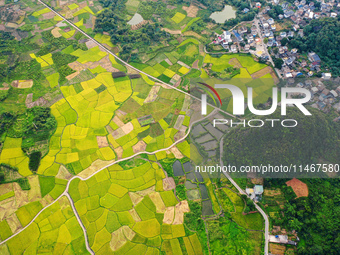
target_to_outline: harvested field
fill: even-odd
[[[80,74],[79,70],[78,72],[77,70],[76,72],[66,77],[66,79],[70,81],[71,80]]]
[[[143,141],[140,141],[132,147],[135,154],[136,153],[141,152],[146,150],[146,148],[147,144]]]
[[[171,30],[167,28],[162,28],[162,30],[168,33],[177,35],[181,34],[181,30]]]
[[[56,38],[59,38],[63,35],[59,32],[62,31],[59,27],[55,27],[55,28],[51,30],[52,35]]]
[[[127,241],[127,240],[123,232],[123,227],[120,228],[112,233],[112,238],[110,242],[110,246],[113,251],[115,251],[122,247]]]
[[[173,220],[174,220],[175,208],[173,205],[172,207],[170,207],[166,208],[166,210],[164,214],[163,223],[166,224],[172,224]]]
[[[156,212],[159,213],[164,213],[166,211],[166,207],[159,193],[157,192],[152,192],[154,193],[150,193],[149,196],[153,203],[155,204],[156,208]]]
[[[160,89],[160,86],[153,86],[150,91],[147,97],[144,101],[144,103],[149,103],[155,101],[157,97],[158,93]]]
[[[286,182],[287,186],[293,187],[292,188],[293,190],[297,197],[297,198],[302,197],[308,197],[308,188],[307,184],[306,184],[299,180],[295,178],[294,178],[291,180]]]
[[[97,139],[98,147],[100,148],[107,147],[109,146],[106,136],[98,136],[96,137]]]
[[[197,60],[193,63],[192,67],[196,69],[198,69],[199,60]]]
[[[274,197],[283,195],[282,194],[282,193],[280,189],[265,189],[264,191],[264,195],[267,196]]]
[[[166,191],[171,190],[176,188],[176,185],[174,179],[171,177],[166,177],[168,178],[163,179],[163,189]]]
[[[284,255],[285,253],[285,251],[286,249],[284,245],[277,244],[271,243],[269,245],[269,249],[271,254],[280,255]]]
[[[170,148],[170,150],[174,155],[176,159],[180,159],[184,157],[183,155],[175,145],[174,147]]]
[[[119,126],[120,127],[124,126],[124,123],[117,117],[119,116],[115,116],[113,119],[113,122]]]
[[[131,192],[129,192],[129,195],[134,206],[141,202],[143,200],[143,196],[139,194]]]
[[[196,6],[191,4],[189,7],[184,6],[181,8],[187,12],[187,16],[190,17],[194,18],[195,16],[196,18],[199,8]]]
[[[79,63],[78,61],[73,62],[67,65],[69,66],[69,67],[78,72],[79,72],[86,69],[94,69],[99,66],[109,72],[119,72],[119,70],[113,67],[112,68],[112,64],[109,58],[109,56],[105,56],[105,57],[98,61],[94,62]]]
[[[273,77],[275,85],[276,84],[280,81],[279,80],[276,75],[275,71],[270,67],[268,66],[252,74],[251,75],[252,78],[255,79],[259,78],[269,73]]]
[[[31,88],[33,85],[33,80],[31,79],[29,80],[16,80],[11,83],[12,87],[24,89],[27,88]]]
[[[184,220],[184,213],[189,212],[190,212],[190,209],[187,201],[185,200],[183,201],[182,201],[175,206],[175,217],[173,223],[174,225],[183,224]]]
[[[183,33],[183,35],[188,36],[193,36],[199,39],[200,39],[203,37],[197,33],[193,31],[187,31]]]
[[[229,64],[235,67],[242,68],[243,67],[237,58],[232,58],[231,60],[230,58]]]

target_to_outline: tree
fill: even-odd
[[[274,61],[273,61],[276,68],[281,69],[284,62],[281,58],[275,58]]]
[[[281,44],[283,46],[287,45],[288,41],[288,40],[285,36],[283,39],[282,37]]]

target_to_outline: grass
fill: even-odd
[[[49,193],[51,191],[52,191],[55,185],[55,179],[56,178],[52,177],[39,176],[39,185],[40,183],[41,196],[43,197]]]
[[[181,31],[183,33],[189,29],[191,25],[200,19],[200,17],[195,17],[197,18],[194,18],[188,22],[184,29]]]

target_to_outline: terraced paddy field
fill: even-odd
[[[16,76],[7,84],[17,81],[18,85],[11,88],[13,92],[0,108],[2,112],[15,109],[23,112],[26,108],[49,107],[56,126],[36,144],[18,135],[22,131],[16,126],[1,135],[0,170],[5,172],[5,181],[0,190],[0,240],[16,235],[0,247],[0,254],[87,254],[86,241],[96,254],[207,254],[208,250],[206,233],[203,219],[217,217],[222,210],[230,212],[232,218],[238,225],[238,238],[249,238],[242,228],[261,230],[259,215],[243,215],[241,202],[233,194],[217,188],[216,183],[205,175],[194,172],[193,163],[188,158],[203,158],[189,140],[173,145],[187,134],[193,113],[187,96],[132,69],[104,51],[49,10],[27,0],[23,0],[27,9],[25,47],[21,47],[17,60],[24,62],[13,72]],[[170,33],[177,31],[166,45],[153,46],[149,52],[136,52],[136,57],[128,60],[131,65],[163,81],[186,91],[199,82],[209,80],[220,84],[223,79],[219,75],[228,67],[239,67],[241,72],[230,81],[242,88],[253,87],[256,94],[255,101],[259,103],[266,101],[270,94],[273,78],[261,71],[268,67],[260,64],[250,56],[226,55],[218,59],[203,52],[203,45],[207,42],[202,33],[192,28],[201,21],[197,6],[186,7],[182,6],[169,6],[170,13],[164,20],[165,27]],[[98,42],[119,55],[123,55],[121,45],[114,45],[108,33],[94,32],[96,19],[101,12],[105,11],[98,1],[59,1],[55,9]],[[223,130],[209,131],[210,125],[202,122],[192,130],[197,143],[208,148],[215,148]],[[144,5],[144,1],[130,0],[125,3],[128,15],[132,15]],[[43,152],[36,171],[30,167],[30,153],[36,150]],[[237,244],[227,243],[229,251],[240,251]],[[219,251],[220,243],[212,238],[213,250]],[[223,107],[231,112],[230,102],[226,101]],[[231,234],[235,227],[232,222],[228,226]],[[217,78],[212,79],[211,72],[217,73]],[[166,168],[164,164],[168,159],[170,168]],[[174,161],[179,170],[174,172]],[[86,240],[82,227],[86,228]],[[251,251],[251,246],[242,251]],[[262,242],[259,234],[256,240]],[[66,197],[67,192],[72,200]]]

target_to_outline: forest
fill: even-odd
[[[51,113],[50,108],[38,107],[32,107],[34,108],[27,109],[25,113],[21,114],[10,113],[6,112],[0,116],[0,132],[1,142],[7,136],[15,138],[23,138],[21,147],[24,152],[28,154],[33,154],[32,156],[30,155],[30,167],[32,170],[36,170],[39,164],[42,154],[36,150],[32,153],[29,152],[31,148],[35,146],[37,142],[42,141],[48,141],[50,137],[56,129],[57,123],[54,117]]]
[[[289,45],[294,48],[298,48],[300,52],[316,52],[320,57],[322,61],[322,66],[329,68],[329,69],[333,76],[340,76],[340,57],[339,53],[340,41],[340,21],[334,18],[321,18],[312,20],[308,25],[304,27],[304,37],[296,37],[289,41]]]
[[[300,239],[297,248],[297,254],[339,254],[340,246],[340,222],[339,218],[340,210],[340,184],[338,179],[325,179],[321,178],[307,179],[300,179],[308,185],[309,194],[308,197],[301,197],[297,198],[291,188],[286,186],[287,179],[274,179],[265,179],[264,186],[279,187],[283,190],[287,201],[282,212],[284,216],[281,220],[272,223],[281,226],[289,230],[296,230]]]
[[[339,142],[340,136],[340,132],[339,123],[335,122],[323,113],[315,109],[309,109],[312,115],[308,116],[303,115],[297,108],[289,107],[285,119],[295,119],[299,124],[293,128],[288,128],[277,125],[273,127],[266,125],[260,128],[238,127],[229,132],[224,141],[224,161],[229,164],[238,166],[243,165],[259,165],[263,163],[274,165],[307,164],[317,163],[321,160],[333,163],[339,163],[340,153],[340,146]],[[272,115],[266,116],[266,119],[282,119],[279,110]]]
[[[112,43],[116,45],[120,45],[122,49],[120,56],[123,60],[138,61],[138,57],[137,52],[133,53],[133,49],[146,50],[151,46],[158,44],[161,42],[167,42],[172,39],[170,35],[161,30],[161,25],[158,21],[151,24],[147,24],[137,30],[131,30],[126,20],[125,0],[120,0],[110,4],[110,7],[99,14],[96,20],[95,28],[94,32],[99,33],[107,32],[110,34]],[[150,8],[150,13],[162,13],[162,11],[166,10],[166,5],[162,2],[156,4],[152,2],[152,4],[143,3],[141,9]]]

